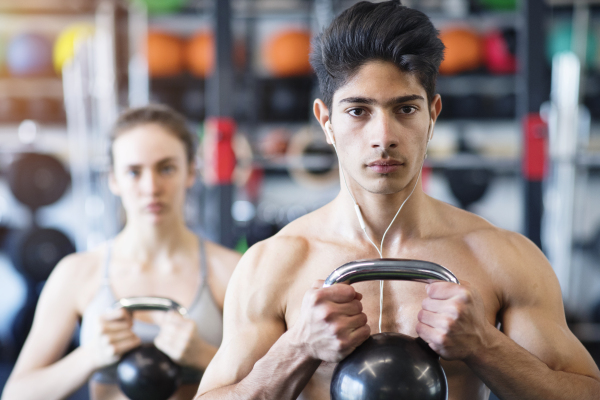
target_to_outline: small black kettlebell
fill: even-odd
[[[181,383],[180,366],[174,362],[165,354],[152,344],[144,344],[124,354],[117,367],[118,385],[122,392],[131,400],[166,400],[177,390]],[[129,311],[142,310],[156,310],[163,311],[176,310],[182,315],[187,315],[187,311],[177,303],[169,299],[156,297],[133,297],[119,300],[116,304],[115,308],[124,308]]]

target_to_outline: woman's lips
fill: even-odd
[[[399,169],[402,164],[396,161],[377,161],[368,164],[368,167],[373,171],[380,174],[385,174],[389,173],[394,172]]]
[[[157,214],[163,211],[164,209],[164,205],[161,203],[152,203],[147,206],[146,207],[146,211],[148,211],[150,213]]]

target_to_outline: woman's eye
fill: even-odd
[[[131,169],[133,170],[128,170],[127,173],[130,177],[135,178],[139,177],[140,173],[140,171],[139,170],[135,170]]]
[[[175,167],[173,166],[163,166],[161,170],[162,172],[168,174],[173,172],[174,170],[175,172]]]
[[[364,114],[364,110],[360,108],[355,108],[357,109],[353,109],[349,110],[350,115],[355,116],[360,116]]]

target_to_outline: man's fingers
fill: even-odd
[[[444,330],[448,330],[451,322],[450,318],[444,315],[424,310],[421,310],[418,315],[418,321],[423,324],[424,324],[433,328]]]
[[[451,298],[455,296],[460,292],[465,289],[460,285],[448,282],[435,282],[427,285],[426,288],[428,297],[433,299],[442,300],[446,300]]]
[[[356,346],[360,345],[361,344],[366,340],[368,339],[371,333],[371,330],[370,325],[366,324],[350,332],[349,337],[350,341]]]
[[[346,326],[351,330],[355,330],[367,324],[367,318],[366,314],[362,313],[353,316],[343,317],[344,325]]]
[[[323,280],[318,280],[314,281],[311,287],[313,289],[320,289],[322,288],[325,281]]]
[[[336,284],[330,287],[324,288],[319,290],[324,298],[325,299],[337,303],[346,303],[350,302],[354,300],[356,296],[356,292],[352,286],[345,284]]]
[[[445,300],[441,300],[426,298],[422,302],[422,309],[428,311],[435,313],[444,314],[451,316],[456,316],[457,311],[454,303]]]

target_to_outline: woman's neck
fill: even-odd
[[[173,221],[172,223],[149,227],[131,223],[127,223],[123,230],[118,235],[115,240],[116,244],[120,253],[125,256],[140,260],[156,260],[164,257],[169,258],[178,253],[185,252],[189,250],[195,249],[196,243],[195,235],[188,229],[182,221]]]

